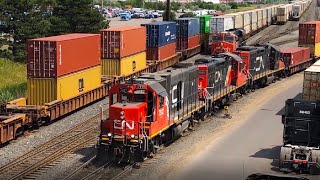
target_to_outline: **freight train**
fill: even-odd
[[[216,109],[216,107],[222,107],[229,104],[240,95],[245,94],[258,88],[263,87],[281,78],[285,77],[302,70],[309,66],[313,60],[310,55],[302,56],[306,48],[299,48],[300,59],[296,61],[291,58],[295,51],[291,50],[285,51],[281,51],[269,44],[264,45],[244,46],[237,48],[234,52],[220,53],[214,56],[204,56],[201,58],[178,63],[164,70],[152,73],[145,73],[140,76],[126,80],[126,81],[111,88],[109,96],[109,118],[101,120],[101,133],[97,144],[98,154],[99,158],[110,158],[117,162],[129,162],[142,161],[153,153],[157,152],[160,145],[167,142],[180,137],[182,132],[193,127],[195,122],[203,120],[207,114],[212,114]]]
[[[138,76],[142,73],[150,73],[162,70],[199,53],[204,48],[198,43],[199,37],[202,41],[203,34],[208,39],[204,42],[208,42],[209,36],[205,33],[197,33],[200,31],[189,29],[194,28],[201,27],[199,23],[191,18],[170,23],[166,22],[157,22],[146,25],[141,25],[146,28],[134,27],[114,28],[105,30],[101,30],[100,34],[72,34],[45,38],[35,39],[28,41],[27,47],[28,54],[27,58],[28,66],[28,98],[20,98],[7,103],[3,114],[6,119],[1,121],[0,128],[0,146],[18,137],[23,132],[33,127],[38,127],[45,123],[56,120],[92,103],[102,99],[108,96],[110,88],[122,82],[129,77]],[[13,114],[25,114],[20,118],[9,118]],[[178,27],[177,23],[181,26],[188,26],[176,32]],[[208,30],[211,27],[202,26]],[[226,42],[221,39],[220,43]],[[139,43],[136,42],[138,37]],[[192,21],[195,25],[190,23]],[[76,58],[77,63],[74,62]]]

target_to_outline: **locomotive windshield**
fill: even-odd
[[[217,35],[212,37],[213,42],[218,42],[223,40],[223,37],[221,35]]]
[[[235,37],[231,36],[226,35],[224,38],[224,41],[231,43],[233,43],[234,39],[234,38]]]

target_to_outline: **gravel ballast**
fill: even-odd
[[[106,105],[107,101],[105,99],[100,101],[88,107],[84,108],[77,112],[55,122],[47,126],[42,126],[37,130],[26,134],[30,134],[28,135],[19,137],[17,140],[12,141],[7,145],[0,149],[0,167],[13,160],[21,156],[30,151],[38,146],[63,133],[81,123],[87,120],[96,115],[100,112],[99,105]]]

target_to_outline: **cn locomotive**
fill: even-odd
[[[153,153],[156,153],[161,144],[168,142],[173,139],[180,137],[181,133],[189,128],[192,128],[195,122],[203,120],[205,115],[213,113],[216,107],[222,107],[229,104],[240,95],[246,93],[260,87],[263,87],[279,79],[287,76],[295,72],[290,70],[296,66],[288,59],[280,58],[280,51],[269,43],[265,45],[243,46],[238,48],[233,52],[226,52],[211,56],[203,56],[191,62],[181,62],[161,71],[153,73],[145,73],[138,77],[131,78],[122,83],[115,86],[110,89],[109,100],[109,118],[101,120],[101,131],[97,143],[98,157],[106,157],[118,162],[131,162],[142,161]],[[301,70],[309,65],[311,60],[309,59],[303,62],[304,65],[299,64]]]

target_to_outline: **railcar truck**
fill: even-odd
[[[284,126],[283,137],[283,145],[281,149],[279,161],[279,165],[280,171],[287,172],[297,171],[301,173],[302,172],[308,172],[311,174],[320,174],[320,106],[320,100],[291,99],[287,99],[285,106],[285,112],[282,116],[282,122]]]

